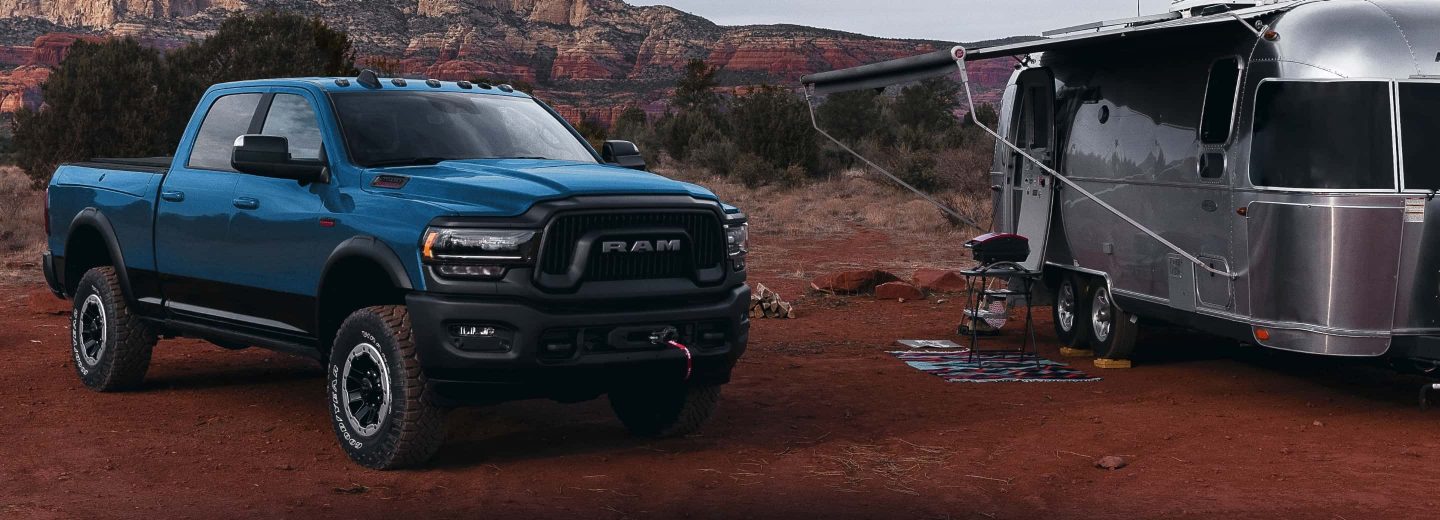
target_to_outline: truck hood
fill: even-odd
[[[485,216],[512,216],[522,214],[537,202],[583,195],[686,195],[701,199],[718,200],[713,193],[697,185],[672,180],[655,174],[600,164],[549,160],[492,159],[484,160],[445,161],[434,165],[366,169],[362,176],[364,189],[378,195],[388,195],[432,203],[458,214]],[[408,177],[401,188],[374,187],[375,178],[381,175]]]

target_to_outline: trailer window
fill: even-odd
[[[1233,116],[1241,70],[1239,59],[1231,57],[1217,61],[1212,67],[1205,95],[1200,131],[1202,144],[1228,144],[1233,123]]]
[[[1400,83],[1399,88],[1404,171],[1404,185],[1405,189],[1435,190],[1440,189],[1440,84],[1418,83]]]
[[[1258,186],[1285,188],[1347,190],[1381,190],[1394,188],[1391,109],[1388,82],[1311,82],[1267,81],[1260,85],[1255,111],[1251,167],[1252,182]]]

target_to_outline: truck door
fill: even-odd
[[[240,245],[227,258],[227,273],[233,284],[242,288],[244,296],[236,301],[234,310],[280,332],[307,336],[316,332],[314,306],[327,259],[343,239],[353,236],[344,232],[343,204],[337,191],[338,181],[301,184],[291,180],[240,174],[234,193],[235,214],[229,230],[230,243]],[[323,159],[327,156],[316,104],[309,94],[300,89],[278,89],[261,102],[258,127],[253,133],[286,137],[293,159]]]
[[[231,149],[236,138],[246,132],[262,97],[260,93],[221,93],[201,101],[200,108],[209,107],[198,125],[193,120],[186,136],[195,136],[181,143],[172,166],[161,183],[155,223],[156,267],[160,274],[161,288],[166,307],[179,314],[213,318],[220,317],[234,293],[221,282],[226,278],[227,258],[237,247],[226,240],[233,211],[233,191],[238,175],[230,166]]]
[[[1050,222],[1055,180],[1035,163],[1025,159],[1017,153],[1012,156],[1010,176],[1006,188],[1010,195],[1006,197],[1014,209],[1009,213],[1015,220],[1013,229],[1017,233],[1030,239],[1031,255],[1024,264],[1026,268],[1038,270],[1043,264]],[[1013,142],[1031,156],[1053,168],[1055,161],[1055,83],[1049,69],[1031,69],[1022,73],[1018,80],[1014,107],[1012,111],[1015,116],[1011,138]]]

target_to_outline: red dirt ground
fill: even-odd
[[[921,253],[912,243],[862,231],[846,239],[800,245],[760,239],[752,277],[797,302],[798,321],[757,321],[751,344],[720,409],[699,436],[663,442],[627,438],[603,400],[579,405],[525,402],[452,412],[449,440],[429,470],[380,473],[360,469],[343,456],[327,423],[321,371],[310,362],[254,349],[234,353],[188,339],[161,342],[143,391],[100,395],[81,387],[68,356],[66,308],[30,278],[0,287],[0,424],[8,424],[0,448],[0,518],[247,517],[449,518],[499,515],[592,518],[1074,518],[1365,518],[1434,517],[1440,412],[1421,412],[1414,401],[1420,380],[1365,366],[1248,349],[1184,332],[1144,336],[1137,369],[1102,372],[1103,383],[956,385],[912,369],[884,353],[896,338],[950,338],[961,308],[955,302],[877,302],[859,298],[800,298],[806,278],[843,263],[899,266],[960,257],[953,248]],[[1116,472],[1094,468],[1096,457],[1124,455],[1131,465]],[[1042,353],[1059,360],[1045,309]],[[1088,360],[1069,360],[1094,374]]]

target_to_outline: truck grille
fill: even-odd
[[[672,229],[684,232],[689,238],[683,242],[679,251],[600,254],[601,241],[595,242],[584,271],[584,281],[601,281],[676,278],[690,278],[697,270],[717,268],[725,258],[724,230],[714,214],[707,211],[672,211],[668,212],[649,212],[559,215],[548,226],[539,260],[541,273],[551,275],[565,275],[575,258],[579,240],[589,232],[598,231],[621,238],[634,237],[626,234],[626,230]]]

